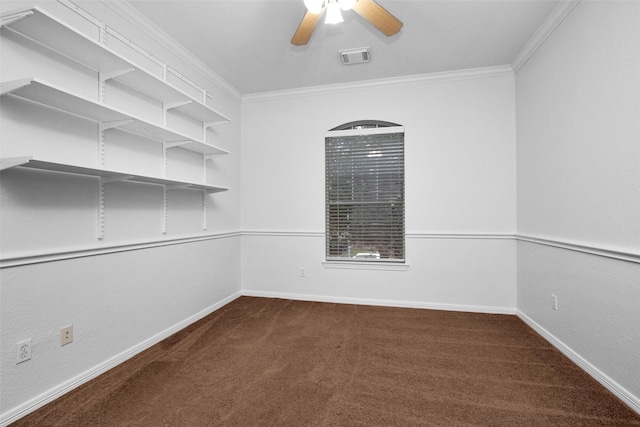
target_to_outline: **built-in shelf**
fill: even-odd
[[[104,183],[122,181],[128,181],[153,184],[165,185],[168,190],[177,189],[182,189],[201,190],[208,194],[226,191],[229,188],[198,183],[142,175],[119,171],[97,168],[90,168],[81,166],[37,160],[29,156],[17,157],[0,159],[0,171],[6,170],[17,167],[20,167],[51,171],[88,176],[101,177]]]
[[[229,154],[226,150],[220,148],[134,116],[100,102],[96,102],[81,95],[73,93],[34,77],[1,83],[1,95],[12,95],[26,99],[76,115],[97,121],[108,128],[118,128],[144,137],[163,142],[180,143],[179,147],[192,151],[208,155],[219,154]]]
[[[90,38],[36,6],[10,12],[0,15],[0,27],[8,28],[37,42],[100,73],[100,78],[105,81],[112,79],[134,90],[159,101],[168,106],[199,121],[212,125],[230,121],[227,117],[205,104],[206,96],[203,90],[202,100],[196,99],[164,80],[150,73],[101,43]]]
[[[26,156],[0,159],[0,171],[16,168],[28,168],[98,178],[97,221],[97,239],[105,238],[105,214],[108,202],[104,188],[114,182],[129,181],[162,186],[162,212],[161,233],[166,234],[168,229],[168,191],[182,189],[200,191],[202,199],[202,229],[207,230],[207,212],[208,194],[228,191],[227,187],[207,185],[207,161],[212,161],[215,155],[229,153],[225,150],[207,143],[207,129],[230,120],[206,104],[208,97],[207,92],[101,22],[65,0],[64,4],[74,11],[90,25],[76,21],[85,29],[92,28],[92,34],[86,35],[36,6],[0,14],[0,27],[3,33],[8,32],[30,40],[41,48],[51,50],[61,59],[71,60],[95,72],[96,91],[92,94],[74,92],[73,88],[56,86],[40,78],[32,77],[0,83],[0,94],[4,98],[18,98],[97,122],[97,155],[99,166],[95,168],[48,161]],[[106,147],[111,138],[105,138],[112,129],[118,129],[157,141],[162,143],[162,158],[157,157],[158,165],[166,172],[168,151],[178,147],[202,154],[202,182],[189,182],[104,168]],[[115,82],[127,90],[157,101],[157,121],[149,121],[127,111],[120,93],[109,82]],[[191,119],[197,125],[195,138],[168,127],[174,112]],[[147,66],[141,67],[106,44],[121,46]],[[114,97],[120,97],[119,105],[110,105]],[[175,76],[177,86],[167,81]],[[121,136],[113,133],[114,140]]]

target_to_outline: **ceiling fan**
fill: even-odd
[[[293,45],[299,46],[307,44],[314,30],[323,14],[326,8],[327,12],[326,23],[333,23],[344,22],[339,9],[346,10],[352,9],[388,37],[398,33],[404,24],[373,0],[303,0],[308,9],[291,41]]]

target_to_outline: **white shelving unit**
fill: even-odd
[[[230,152],[201,141],[171,130],[163,126],[158,125],[111,107],[103,103],[92,100],[61,88],[37,78],[33,77],[24,79],[0,83],[1,95],[13,95],[99,122],[106,128],[118,128],[144,137],[162,142],[181,142],[180,147],[185,149],[203,154],[226,154]]]
[[[29,156],[24,157],[4,158],[0,158],[0,171],[3,171],[18,167],[29,168],[57,172],[97,177],[102,178],[103,184],[115,182],[126,181],[160,185],[165,185],[167,190],[184,189],[198,190],[203,191],[208,194],[220,192],[229,190],[229,188],[185,181],[174,180],[165,178],[140,175],[132,175],[126,172],[111,170],[100,168],[91,168],[67,164],[44,161],[35,159]]]
[[[64,23],[40,8],[36,6],[30,8],[20,9],[0,16],[0,27],[10,29],[39,43],[100,73],[100,81],[106,81],[112,79],[136,91],[144,94],[184,113],[200,121],[213,125],[230,121],[227,117],[206,105],[206,91],[199,90],[202,94],[202,99],[198,101],[166,81],[166,67],[165,65],[164,80],[150,73],[105,45],[88,37]]]
[[[207,195],[229,190],[229,188],[206,184],[207,161],[212,160],[216,155],[229,154],[226,150],[207,143],[207,128],[230,121],[227,117],[207,105],[208,93],[169,69],[167,65],[159,61],[94,18],[80,10],[74,10],[89,23],[94,25],[98,35],[96,41],[37,6],[32,6],[0,15],[0,28],[4,31],[10,31],[31,40],[65,58],[73,60],[85,67],[96,72],[99,99],[94,99],[47,82],[39,77],[29,77],[0,83],[2,96],[17,97],[98,122],[99,167],[95,168],[54,162],[26,157],[0,159],[0,171],[19,167],[98,177],[99,181],[98,222],[98,239],[104,238],[105,185],[112,182],[127,181],[163,185],[163,213],[162,234],[167,232],[167,190],[197,190],[203,193],[203,229],[207,228]],[[105,133],[111,129],[118,129],[163,143],[162,170],[166,172],[167,150],[179,148],[202,154],[203,182],[199,183],[142,175],[132,171],[116,171],[103,168],[105,149]],[[105,102],[105,91],[109,81],[114,81],[136,93],[155,100],[159,103],[161,121],[157,124]],[[108,36],[112,36],[121,43],[132,48],[159,68],[158,76],[107,46],[105,42]],[[201,124],[201,138],[195,138],[167,127],[167,114],[174,111],[190,118],[196,125]],[[180,79],[199,96],[190,95],[166,80],[169,73]]]

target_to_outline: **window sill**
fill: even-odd
[[[324,268],[339,269],[367,270],[388,271],[407,271],[410,264],[402,263],[369,262],[336,261],[324,261],[323,264]]]

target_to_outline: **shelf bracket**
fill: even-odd
[[[33,83],[33,79],[28,79],[24,80],[20,80],[9,82],[4,82],[0,84],[0,94],[2,95],[9,94],[16,90],[29,85]]]
[[[34,14],[33,10],[28,10],[30,11],[25,11],[9,15],[1,18],[0,21],[0,28],[10,25],[18,21],[28,17]]]
[[[107,184],[117,182],[125,181],[134,178],[134,175],[113,175],[115,176],[103,177],[102,178],[102,184]]]
[[[192,103],[192,101],[190,100],[185,100],[183,101],[178,101],[171,103],[163,103],[163,108],[166,110],[174,109],[175,108]]]
[[[216,122],[203,122],[202,125],[202,140],[206,142],[207,140],[206,135],[207,137],[207,129],[225,123],[225,121],[218,121]]]
[[[99,89],[100,101],[104,103],[105,101],[106,85],[106,81],[112,79],[116,78],[125,74],[135,71],[135,68],[124,68],[126,69],[112,71],[108,72],[98,72],[99,80]],[[101,35],[104,33],[101,29]]]
[[[116,78],[129,73],[135,71],[136,69],[132,67],[128,68],[124,68],[124,69],[107,72],[99,72],[99,78],[101,82]]]
[[[134,122],[134,120],[132,119],[128,119],[124,120],[120,120],[107,122],[100,122],[101,127],[102,125],[102,130],[106,130],[119,127],[125,126],[129,124]]]
[[[190,187],[189,184],[166,184],[165,187],[166,191],[171,191],[171,190],[188,188]]]
[[[218,125],[226,123],[225,121],[218,121],[214,122],[207,122],[203,123],[203,127],[206,129],[207,128],[213,127]]]
[[[170,103],[163,103],[162,106],[162,122],[163,126],[167,127],[167,114],[168,110],[180,107],[181,106],[186,105],[192,102],[193,101],[188,100],[184,100],[182,101],[178,101]]]
[[[31,159],[32,161],[32,156],[26,156],[24,157],[1,158],[0,159],[0,171],[9,169],[26,164],[28,164]]]
[[[164,148],[165,150],[168,149],[172,148],[179,147],[188,143],[192,141],[188,140],[183,140],[185,141],[166,142],[163,143]]]

